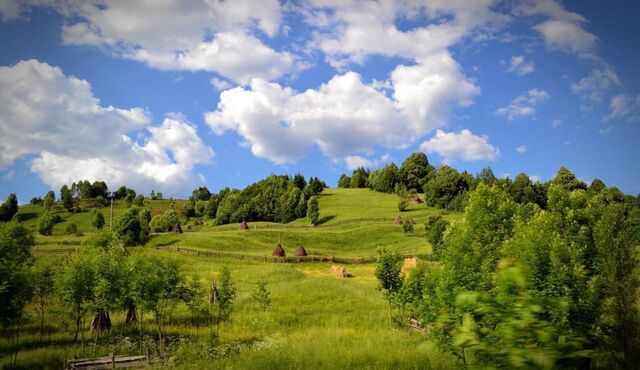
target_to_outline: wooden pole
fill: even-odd
[[[109,231],[112,231],[113,213],[113,195],[110,199],[110,224]]]

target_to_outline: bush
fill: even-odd
[[[137,209],[132,209],[119,218],[115,223],[114,228],[115,232],[123,243],[128,246],[139,245],[144,244],[148,238],[149,230],[141,221]]]
[[[101,212],[96,212],[92,220],[92,224],[95,228],[99,230],[103,228],[105,224],[105,220],[104,217]]]
[[[444,233],[449,224],[449,222],[445,220],[440,216],[436,215],[437,216],[430,216],[427,220],[425,224],[426,239],[432,246],[432,253],[436,258],[440,258],[442,253],[442,246]]]
[[[154,216],[151,220],[148,225],[152,232],[164,232],[171,231],[172,229],[179,221],[177,214],[172,210],[168,210],[163,214]],[[144,211],[142,211],[141,218],[145,218]]]
[[[142,194],[140,194],[136,196],[133,201],[133,205],[139,206],[139,207],[143,206],[145,198],[144,197]]]
[[[94,206],[99,207],[103,207],[107,205],[107,200],[102,196],[97,196],[94,200],[93,202]]]
[[[403,198],[403,199],[400,200],[398,204],[398,208],[400,212],[404,212],[406,209],[408,205],[408,200]]]
[[[402,227],[404,232],[407,233],[411,233],[414,231],[414,227],[412,223],[407,219],[403,221]]]
[[[149,224],[149,226],[152,232],[165,232],[169,231],[169,228],[167,218],[163,215],[155,215],[151,220]]]
[[[65,234],[71,235],[69,234],[74,234],[78,231],[75,223],[70,223],[66,225],[65,230]]]
[[[42,235],[51,235],[52,233],[53,228],[55,224],[54,218],[48,213],[44,213],[46,214],[43,214],[39,221],[38,226],[38,233]]]

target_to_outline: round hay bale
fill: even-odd
[[[243,220],[240,224],[240,230],[248,230],[249,228],[248,224],[244,221]]]
[[[307,254],[306,250],[302,244],[300,244],[295,251],[295,256],[299,257],[306,256],[307,256]]]
[[[400,215],[399,215],[395,218],[394,223],[396,225],[402,225],[403,221]]]
[[[286,255],[285,251],[281,244],[279,243],[278,243],[272,254],[272,256],[285,257]]]
[[[181,229],[180,223],[177,223],[174,227],[173,232],[178,234],[182,234],[183,232],[182,227]]]

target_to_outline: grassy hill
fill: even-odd
[[[375,256],[377,246],[384,246],[403,254],[430,254],[430,247],[424,239],[423,225],[426,217],[439,213],[452,220],[459,218],[459,214],[446,212],[427,207],[423,204],[410,204],[405,212],[399,212],[397,206],[399,198],[395,195],[376,192],[366,189],[326,189],[319,197],[321,225],[310,228],[306,219],[299,219],[287,224],[264,222],[249,222],[250,230],[240,230],[238,224],[215,226],[214,220],[200,218],[182,219],[184,234],[167,233],[152,235],[149,246],[178,246],[188,248],[243,253],[253,255],[270,255],[279,240],[287,250],[292,252],[301,241],[310,255],[352,257]],[[103,212],[108,228],[110,207],[96,207],[90,202],[84,201],[79,203],[83,211],[79,213],[71,213],[56,205],[52,213],[60,216],[63,221],[54,227],[52,236],[36,235],[37,249],[54,249],[79,245],[85,237],[95,232],[91,224],[94,211]],[[19,208],[19,216],[25,225],[36,232],[38,220],[44,211],[41,206],[26,205]],[[168,209],[181,210],[182,200],[145,200],[144,207],[150,209],[153,215],[162,213]],[[399,226],[392,224],[397,215],[416,220],[415,233],[405,234]],[[123,201],[115,200],[113,210],[114,220],[128,210]],[[64,230],[69,223],[75,223],[83,236],[65,235]],[[205,226],[194,226],[195,221],[202,221]]]
[[[165,233],[152,235],[146,247],[129,248],[129,254],[157,254],[178,261],[191,279],[199,280],[205,289],[221,266],[228,266],[236,283],[238,292],[232,323],[222,325],[221,338],[228,351],[211,360],[203,360],[196,343],[180,347],[173,362],[176,368],[265,368],[280,369],[361,368],[381,369],[396,368],[453,368],[457,363],[431,346],[422,334],[399,328],[389,323],[388,308],[374,276],[375,265],[347,265],[347,271],[353,277],[342,279],[332,276],[330,263],[267,263],[249,260],[227,259],[187,255],[152,247],[169,245],[196,249],[225,251],[257,256],[270,255],[279,239],[290,255],[301,240],[309,254],[352,258],[374,256],[378,247],[382,246],[406,254],[430,254],[431,248],[424,238],[424,220],[430,215],[443,213],[422,204],[410,205],[406,212],[398,212],[396,195],[379,193],[366,189],[327,189],[319,196],[321,225],[309,228],[305,219],[299,219],[285,225],[265,222],[249,222],[250,230],[239,230],[239,224],[216,226],[211,219],[182,219],[184,234]],[[17,361],[20,366],[36,368],[58,368],[64,359],[83,355],[80,344],[71,342],[73,325],[58,312],[50,313],[48,333],[43,344],[38,343],[37,324],[31,323],[24,328],[23,347]],[[55,226],[53,236],[36,236],[35,252],[63,248],[81,248],[81,242],[94,231],[91,224],[94,209],[104,213],[108,225],[109,207],[94,207],[88,203],[82,203],[83,212],[74,214],[58,208],[54,210],[64,221]],[[137,344],[125,345],[136,338],[123,324],[124,312],[112,313],[115,329],[99,344],[97,355],[137,353]],[[172,312],[167,334],[173,346],[191,335],[203,342],[207,341],[208,329],[198,328],[190,322],[191,313],[185,305],[180,305]],[[271,292],[272,307],[265,311],[259,308],[250,296],[257,280],[266,281]],[[36,231],[38,219],[43,211],[41,206],[22,206],[19,212],[24,224]],[[144,206],[156,214],[172,207],[179,211],[183,202],[146,201]],[[416,220],[415,233],[406,234],[392,220],[398,215]],[[63,235],[66,224],[75,222],[83,236]],[[128,210],[122,202],[115,202],[113,211],[115,219]],[[149,339],[155,335],[152,319],[146,318]],[[10,346],[9,340],[0,339],[0,353],[5,353]],[[65,257],[36,252],[37,258],[60,258],[61,264]],[[453,220],[460,218],[458,213],[446,213],[443,217]],[[84,356],[92,355],[93,349],[84,348]],[[7,357],[0,357],[0,367],[7,363]],[[193,226],[196,220],[204,222],[205,226]]]

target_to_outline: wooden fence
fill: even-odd
[[[202,250],[187,248],[176,246],[157,246],[156,249],[165,250],[170,250],[186,254],[197,256],[220,258],[225,258],[245,260],[252,260],[261,262],[280,263],[322,262],[326,262],[344,264],[358,264],[373,263],[377,261],[377,257],[364,257],[348,258],[332,256],[285,256],[287,257],[250,255],[230,252]]]
[[[148,355],[124,355],[116,356],[112,355],[104,357],[78,359],[66,360],[64,369],[99,369],[134,368],[147,367],[151,364],[158,362],[159,358]]]

